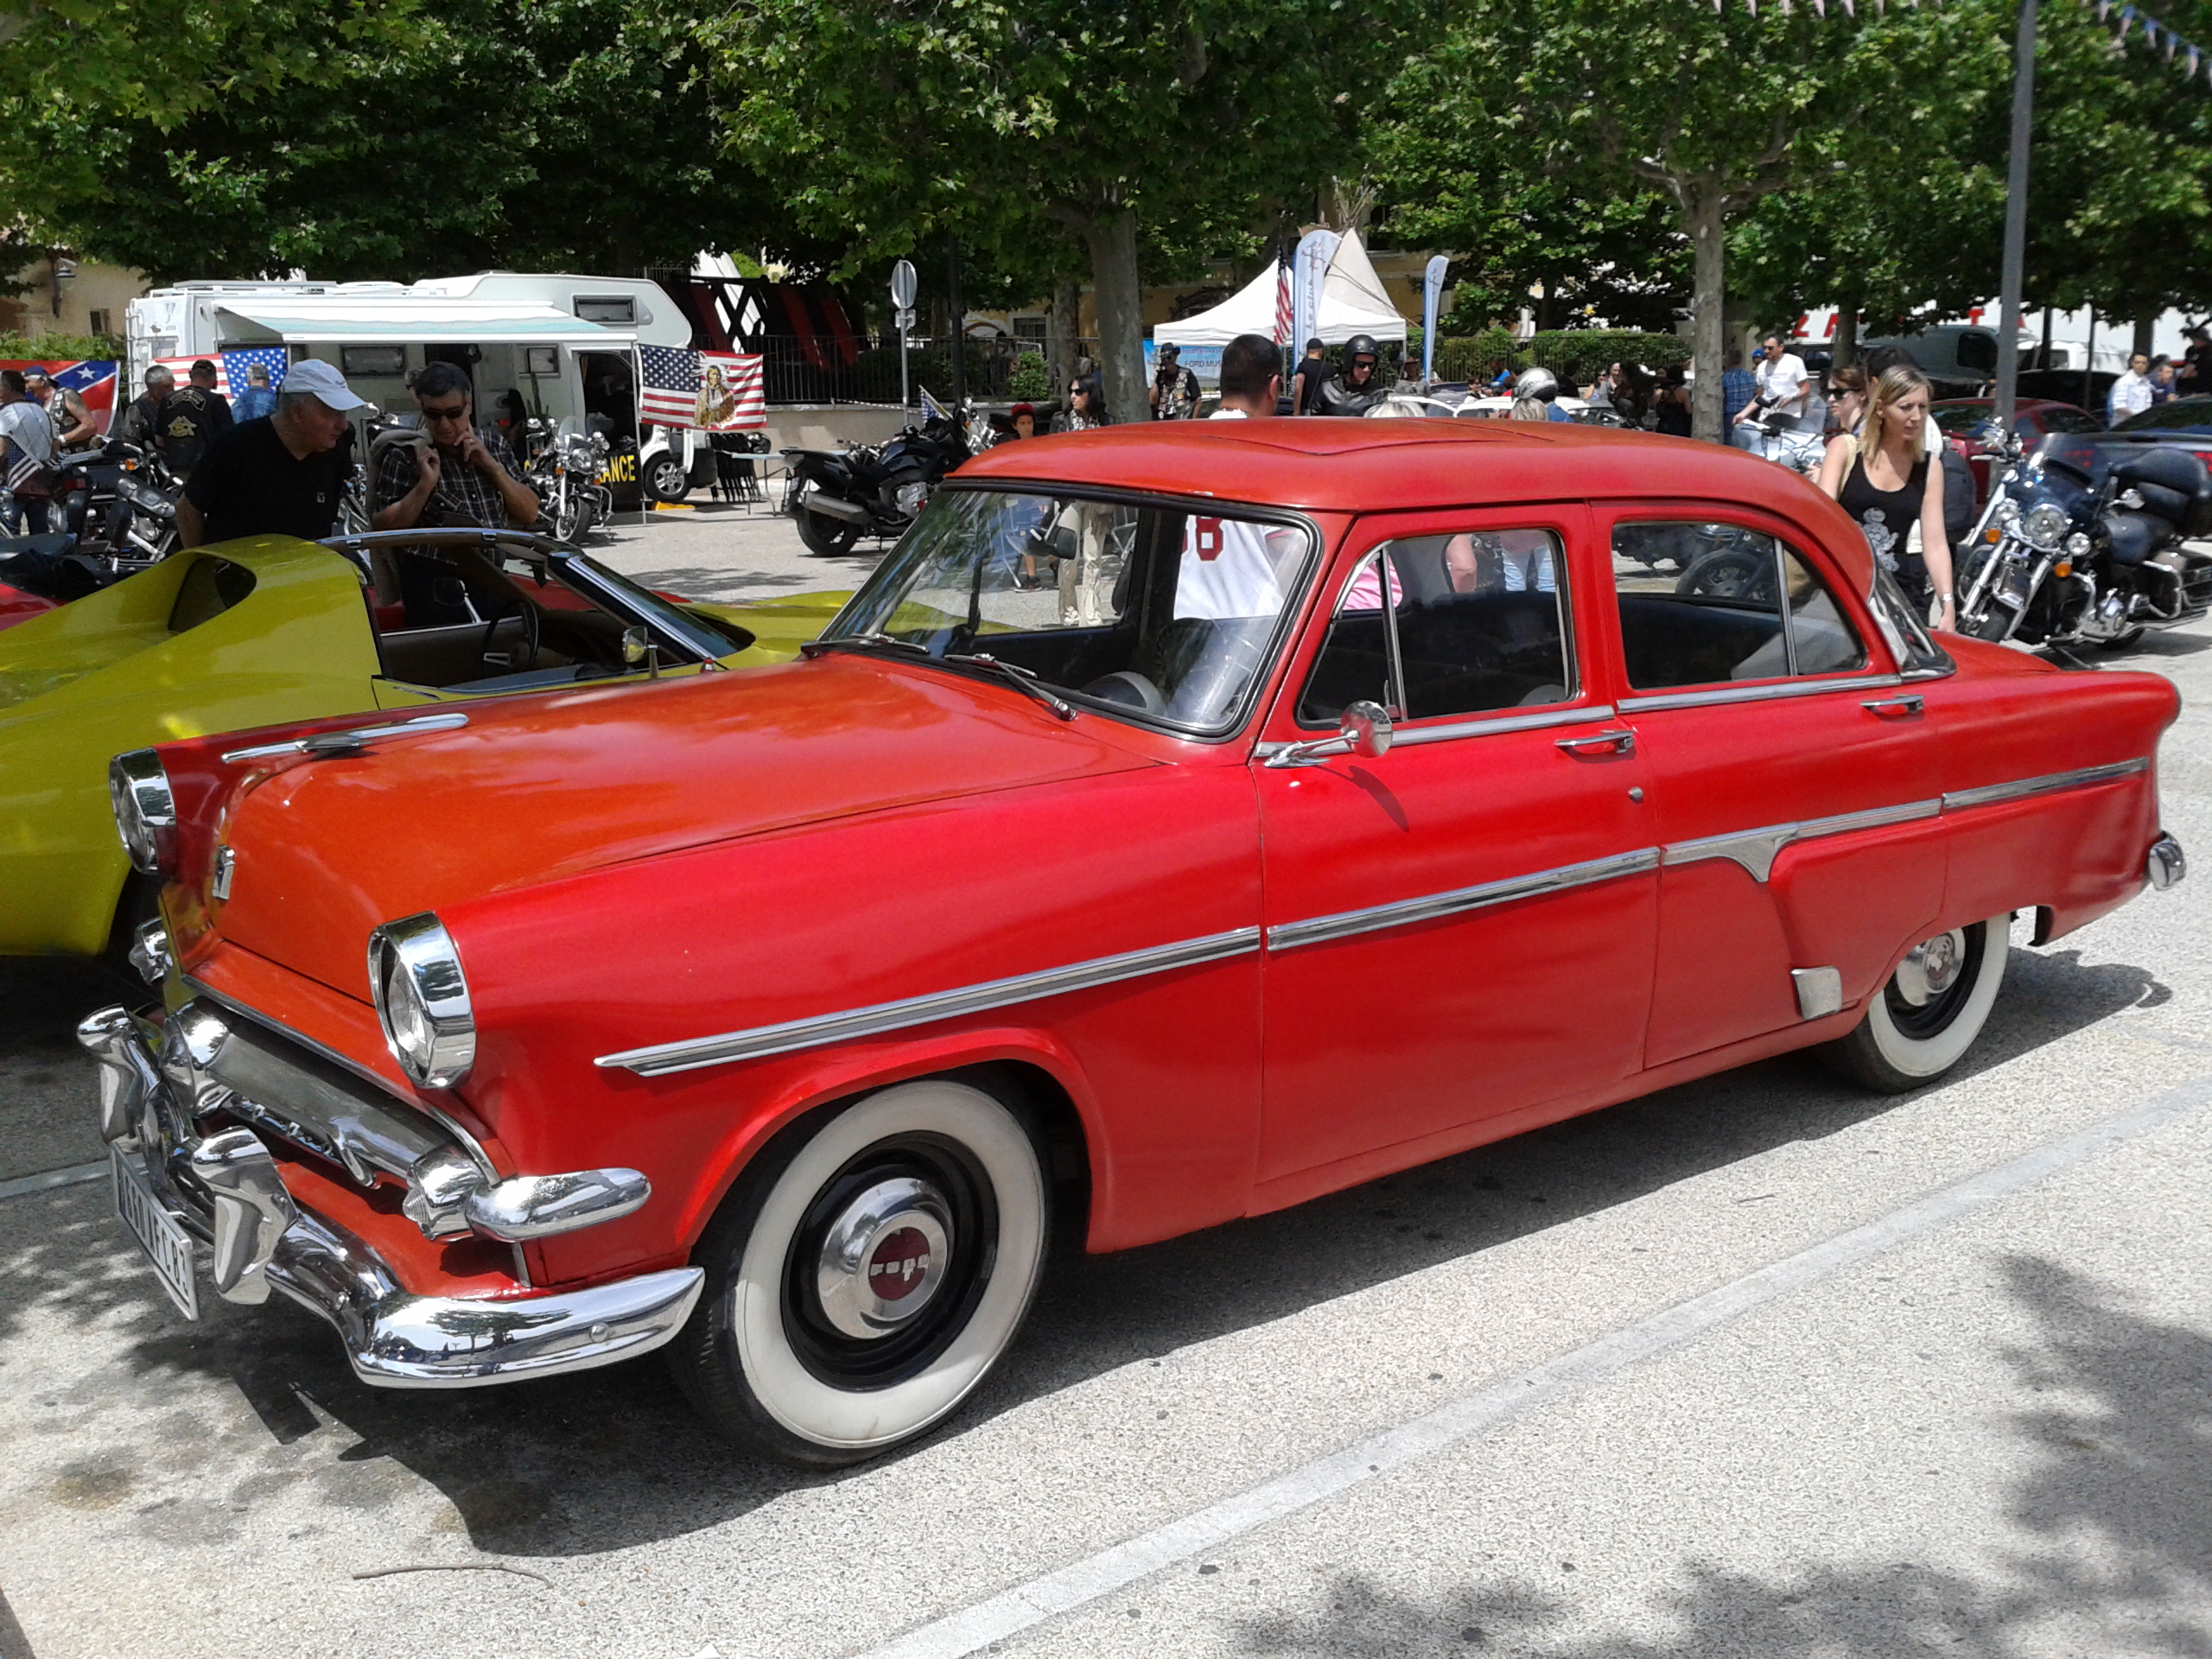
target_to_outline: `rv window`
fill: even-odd
[[[637,321],[634,296],[576,296],[573,302],[575,314],[580,320],[603,324],[634,325]]]
[[[401,346],[340,346],[342,372],[347,376],[395,377],[402,375],[405,368],[405,348]]]

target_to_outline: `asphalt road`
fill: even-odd
[[[2212,627],[2153,639],[2128,661],[2173,675],[2189,702],[2160,763],[2166,823],[2202,866],[2196,878],[2040,951],[2017,943],[1993,1022],[1962,1070],[1939,1089],[1877,1099],[1789,1058],[1674,1090],[1279,1215],[1121,1255],[1059,1262],[1010,1362],[949,1428],[908,1453],[835,1476],[793,1474],[709,1441],[653,1362],[473,1395],[383,1394],[353,1385],[327,1332],[282,1301],[182,1323],[125,1242],[99,1182],[0,1197],[0,1659],[222,1655],[821,1656],[893,1654],[1415,1656],[1490,1652],[1558,1659],[1711,1659],[1711,1656],[2201,1656],[2212,1651]],[[0,967],[0,1183],[95,1159],[90,1081],[67,1028],[111,993],[82,968]],[[705,534],[689,568],[779,573],[749,553],[713,555]]]

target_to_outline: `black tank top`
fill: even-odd
[[[1885,491],[1873,485],[1866,470],[1864,453],[1855,455],[1839,494],[1839,504],[1859,524],[1878,562],[1894,573],[1904,554],[1910,526],[1918,519],[1924,502],[1929,461],[1924,452],[1917,460],[1903,487]]]

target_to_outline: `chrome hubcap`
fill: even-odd
[[[848,1337],[868,1340],[888,1336],[924,1311],[944,1281],[950,1258],[950,1207],[942,1193],[928,1181],[904,1177],[882,1181],[859,1193],[828,1229],[817,1266],[816,1285],[823,1312],[832,1326]]]
[[[1910,1007],[1923,1007],[1949,989],[1957,981],[1966,964],[1966,940],[1963,930],[1954,930],[1916,945],[1898,965],[1894,982],[1897,995]]]

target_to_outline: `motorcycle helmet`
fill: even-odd
[[[1552,372],[1541,367],[1533,367],[1522,372],[1515,382],[1514,395],[1516,398],[1533,398],[1548,403],[1554,401],[1559,394],[1559,384]]]
[[[1352,335],[1345,343],[1342,365],[1348,375],[1363,356],[1371,370],[1379,367],[1379,346],[1373,336],[1364,334]]]

